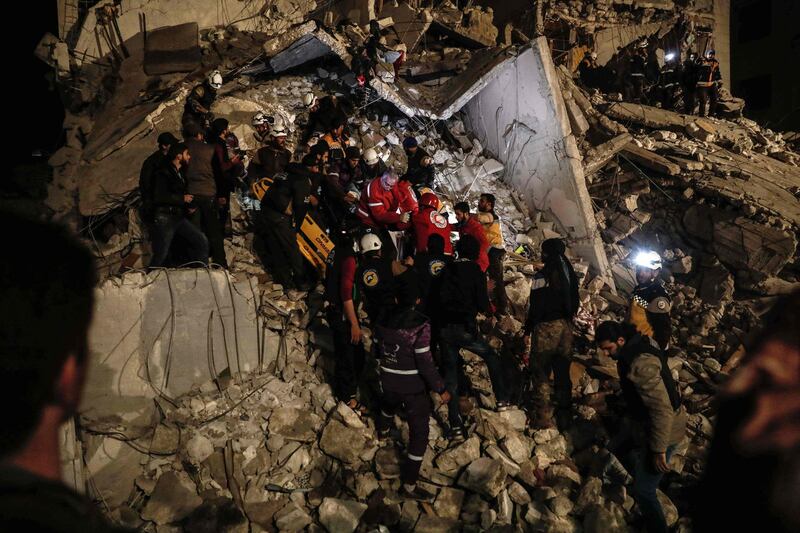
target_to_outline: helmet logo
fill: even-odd
[[[374,269],[368,269],[363,273],[362,278],[364,285],[371,288],[376,286],[379,281],[379,277],[377,271]]]

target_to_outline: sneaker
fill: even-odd
[[[423,502],[433,503],[435,496],[436,495],[423,488],[418,485],[414,485],[410,490],[405,483],[401,489],[400,494],[405,498]]]
[[[502,401],[498,401],[497,403],[496,401],[496,411],[500,412],[507,411],[513,408],[513,405],[509,402]]]
[[[450,440],[451,444],[454,443],[459,443],[464,441],[466,437],[465,435],[466,433],[464,427],[456,427],[451,429],[450,434]]]

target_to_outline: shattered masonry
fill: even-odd
[[[523,244],[534,250],[547,237],[566,237],[582,284],[578,323],[589,340],[598,321],[623,317],[628,293],[636,285],[629,255],[648,246],[661,252],[673,305],[673,352],[669,361],[691,413],[689,432],[672,459],[675,481],[660,495],[670,522],[687,531],[685,486],[700,474],[712,426],[711,398],[743,356],[745,342],[758,332],[760,314],[779,296],[798,286],[797,234],[800,227],[800,175],[795,135],[781,135],[740,116],[744,103],[723,90],[720,118],[701,118],[634,103],[581,86],[573,70],[590,47],[604,66],[617,60],[617,51],[644,37],[670,46],[679,43],[701,49],[718,39],[717,2],[660,0],[509,2],[509,8],[417,8],[418,4],[348,0],[332,4],[302,0],[262,2],[187,0],[176,10],[165,0],[122,2],[113,32],[90,9],[79,13],[71,2],[59,2],[61,34],[44,38],[36,54],[53,65],[68,104],[65,146],[49,158],[54,174],[46,204],[55,216],[83,230],[97,252],[103,277],[91,339],[93,362],[79,427],[67,428],[65,465],[74,486],[102,502],[111,518],[131,527],[271,531],[367,531],[383,525],[394,531],[476,531],[501,526],[548,531],[626,532],[637,514],[627,489],[602,473],[605,399],[614,392],[616,367],[582,346],[571,365],[578,421],[572,431],[530,430],[523,410],[495,413],[486,368],[469,352],[462,353],[475,397],[470,407],[475,421],[467,441],[451,448],[435,421],[421,474],[438,493],[431,507],[387,498],[398,485],[398,456],[392,447],[379,447],[373,426],[336,401],[327,382],[333,365],[330,332],[317,314],[322,304],[319,293],[306,298],[273,283],[253,252],[247,199],[236,197],[232,207],[234,237],[224,243],[230,270],[137,271],[148,262],[135,206],[139,167],[162,131],[179,132],[184,99],[203,72],[217,67],[228,75],[213,112],[229,120],[244,149],[252,153],[257,146],[249,120],[260,109],[285,118],[297,143],[305,92],[349,91],[356,79],[349,70],[352,43],[363,41],[370,18],[380,18],[409,52],[402,70],[371,80],[373,95],[406,115],[357,113],[349,126],[361,147],[375,147],[389,165],[405,168],[401,139],[412,133],[437,164],[437,190],[452,202],[490,190],[496,195],[509,251]],[[509,254],[504,278],[513,314],[481,328],[508,359],[523,350],[521,335],[535,259]],[[726,75],[726,51],[717,45]],[[362,26],[336,25],[347,18]],[[146,20],[147,43],[139,31]]]

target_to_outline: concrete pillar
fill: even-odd
[[[730,56],[731,52],[730,41],[730,7],[730,0],[714,0],[713,8],[714,22],[713,34],[714,36],[713,45],[716,52],[716,57],[719,62],[722,75],[723,86],[732,91],[731,78],[731,71]]]

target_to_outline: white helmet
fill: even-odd
[[[365,162],[369,165],[373,165],[378,163],[379,159],[377,152],[374,148],[369,148],[364,151],[363,155]]]
[[[662,266],[662,261],[660,255],[656,252],[651,250],[639,252],[634,258],[634,262],[637,267],[642,267],[654,270],[660,269]]]
[[[366,252],[381,250],[382,244],[379,237],[373,233],[367,233],[361,238],[360,243],[360,247],[361,253],[368,253]]]
[[[637,47],[640,48],[647,48],[649,43],[647,39],[643,39],[637,43]]]
[[[221,74],[219,70],[213,70],[208,76],[207,81],[210,87],[218,90],[222,87],[223,83],[223,79]]]
[[[252,121],[252,125],[255,126],[265,125],[269,123],[269,119],[265,113],[260,111],[253,116]]]
[[[311,107],[316,103],[317,99],[317,98],[313,93],[309,92],[303,96],[303,103],[306,107],[310,108]]]
[[[288,134],[285,124],[281,121],[276,121],[271,130],[270,135],[273,137],[286,137]]]

